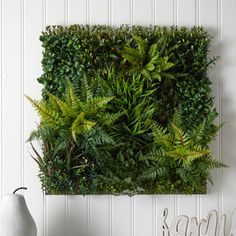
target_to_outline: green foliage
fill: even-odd
[[[94,97],[88,86],[82,95],[78,97],[72,85],[70,83],[67,85],[65,97],[62,99],[48,92],[48,100],[34,100],[27,96],[32,105],[38,113],[41,121],[37,129],[31,133],[29,140],[31,143],[35,140],[40,141],[42,152],[42,158],[32,144],[32,146],[35,156],[33,157],[40,167],[40,176],[43,188],[50,193],[61,193],[65,192],[70,193],[84,192],[94,191],[96,183],[96,175],[94,163],[100,158],[101,154],[100,146],[112,145],[114,143],[113,139],[106,131],[107,124],[110,125],[122,114],[118,113],[106,113],[108,103],[114,98],[112,97]],[[84,83],[87,83],[84,77]]]
[[[29,138],[30,143],[36,140],[40,141],[42,152],[41,156],[32,144],[34,153],[33,157],[40,167],[40,177],[43,188],[47,193],[69,193],[73,194],[100,193],[126,194],[131,195],[138,193],[205,193],[207,179],[211,182],[210,171],[215,168],[225,167],[224,165],[212,158],[208,145],[214,138],[219,128],[213,123],[218,114],[213,106],[213,98],[211,94],[211,82],[208,77],[207,70],[215,62],[217,58],[208,58],[208,50],[210,38],[206,30],[201,27],[186,28],[150,26],[122,26],[115,28],[108,26],[93,26],[73,25],[68,27],[56,26],[48,26],[40,38],[44,49],[42,62],[43,74],[38,80],[43,85],[42,100],[38,101],[27,97],[39,115],[41,120],[37,130],[33,131]]]
[[[139,74],[143,75],[146,79],[156,79],[160,81],[162,77],[167,77],[174,78],[174,76],[165,72],[172,68],[174,65],[174,63],[168,62],[168,56],[161,56],[166,46],[166,38],[164,37],[160,38],[157,42],[149,46],[147,41],[136,35],[132,35],[132,38],[137,42],[137,48],[133,48],[133,46],[128,46],[130,47],[125,46],[123,52],[122,50],[121,54],[124,59],[124,62],[128,62],[130,64],[129,73],[132,74]]]
[[[170,182],[174,180],[173,184],[181,183],[181,188],[175,188],[174,191],[181,192],[182,188],[186,189],[187,193],[195,193],[193,192],[204,193],[206,190],[204,181],[211,179],[209,174],[211,169],[216,168],[227,167],[224,164],[211,158],[211,153],[207,145],[205,135],[207,132],[210,137],[215,131],[211,130],[212,134],[208,133],[209,127],[208,118],[202,122],[199,126],[190,130],[186,133],[184,132],[182,127],[183,123],[179,112],[175,112],[173,119],[167,127],[162,127],[156,123],[152,127],[155,146],[152,151],[140,157],[140,161],[146,162],[147,167],[140,176],[141,181],[147,179],[150,185],[150,181],[155,186],[159,179],[170,179]],[[187,186],[191,186],[192,189],[187,190]],[[210,113],[208,117],[212,117]]]

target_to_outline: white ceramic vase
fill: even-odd
[[[36,225],[30,213],[26,203],[25,200],[24,196],[19,194],[15,194],[15,190],[13,194],[9,194],[4,197],[0,204],[0,236],[37,236],[37,232]],[[23,189],[27,189],[25,188],[20,188],[16,190]]]

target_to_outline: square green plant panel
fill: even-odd
[[[38,80],[43,86],[41,101],[27,97],[39,115],[41,120],[36,130],[32,131],[29,140],[34,152],[33,157],[38,164],[40,171],[39,176],[44,190],[50,194],[129,194],[185,193],[183,194],[206,193],[206,184],[210,179],[211,169],[226,166],[212,157],[208,145],[213,140],[218,128],[213,122],[218,115],[214,107],[210,81],[206,71],[217,59],[207,57],[210,38],[206,30],[201,27],[186,28],[153,26],[149,27],[137,26],[123,26],[116,28],[98,25],[93,26],[73,25],[68,27],[60,26],[48,26],[40,38],[44,49],[42,62],[43,73]],[[40,152],[34,147],[34,141],[39,141],[41,148]]]

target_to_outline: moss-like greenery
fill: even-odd
[[[206,193],[206,183],[210,178],[210,169],[225,166],[213,159],[208,147],[209,142],[213,139],[218,129],[213,123],[217,113],[213,106],[213,98],[211,94],[211,82],[207,75],[207,69],[215,62],[216,58],[208,58],[208,50],[210,38],[206,30],[201,27],[186,28],[164,27],[122,26],[118,28],[114,28],[107,26],[91,26],[73,25],[68,27],[56,26],[49,26],[40,38],[44,49],[42,62],[43,74],[38,80],[43,86],[41,102],[28,98],[40,115],[41,121],[37,129],[32,133],[28,141],[39,140],[42,148],[42,157],[32,145],[35,153],[34,157],[40,168],[40,178],[45,192],[57,194],[64,193],[76,194],[101,193],[124,194],[149,193]]]

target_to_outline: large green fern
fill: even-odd
[[[46,125],[50,125],[52,128],[57,129],[68,128],[71,132],[73,138],[76,139],[76,135],[81,133],[90,131],[96,123],[93,119],[97,116],[98,111],[105,110],[107,103],[111,101],[114,97],[93,97],[85,96],[83,97],[84,101],[80,100],[75,94],[74,90],[71,84],[68,84],[67,92],[63,100],[52,94],[48,93],[49,100],[34,100],[27,96],[28,99],[38,113],[40,117],[41,121],[40,126]]]
[[[183,132],[182,123],[183,119],[180,112],[176,111],[171,121],[167,127],[163,127],[155,123],[152,126],[154,141],[156,145],[151,152],[141,156],[140,160],[147,164],[140,176],[140,180],[150,180],[158,182],[160,179],[164,178],[168,179],[171,175],[171,179],[176,183],[182,180],[182,186],[186,185],[194,186],[194,190],[188,190],[192,191],[205,192],[204,188],[206,187],[206,179],[210,180],[210,170],[216,168],[226,167],[226,165],[212,158],[206,141],[210,137],[205,137],[206,133],[211,137],[217,128],[213,129],[209,134],[209,127],[213,124],[208,120],[212,120],[211,114],[198,126],[187,132]],[[181,191],[178,187],[175,191]]]

